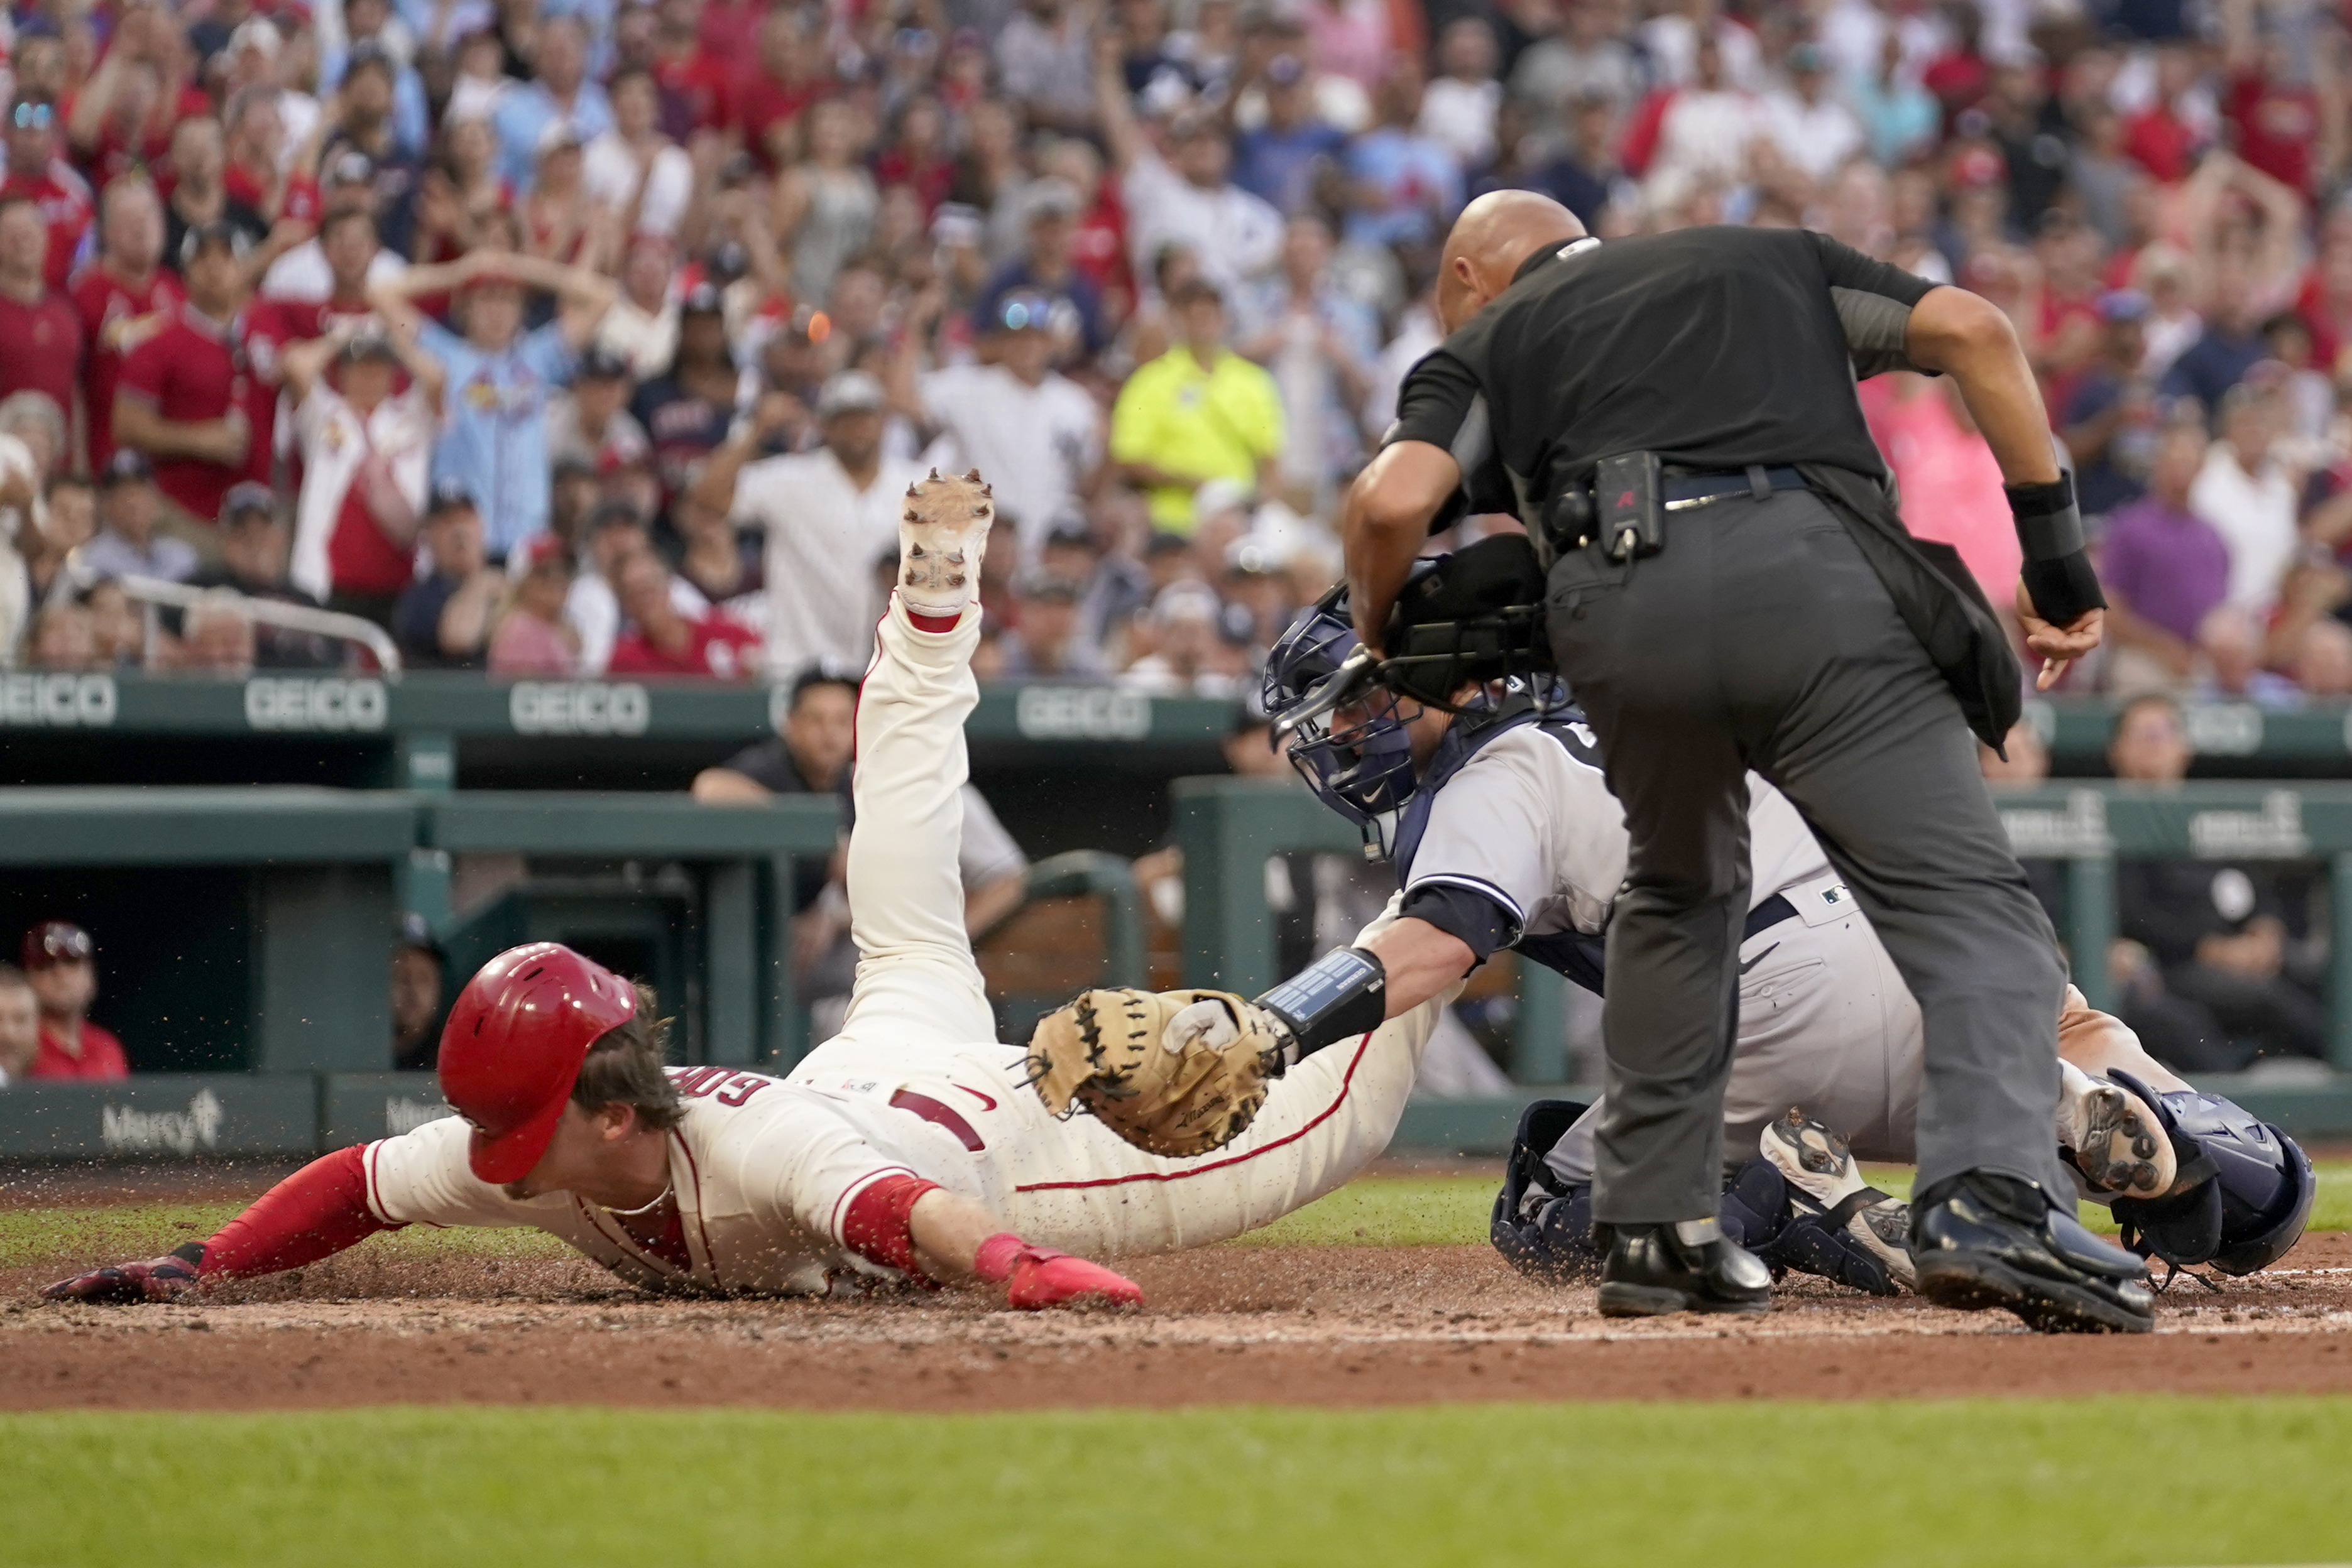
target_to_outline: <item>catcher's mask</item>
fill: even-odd
[[[1269,654],[1262,686],[1264,704],[1279,734],[1288,734],[1287,757],[1318,798],[1364,832],[1368,855],[1384,852],[1396,815],[1413,792],[1417,783],[1407,726],[1422,708],[1367,682],[1342,706],[1315,713],[1300,713],[1362,647],[1348,616],[1345,586],[1337,586],[1292,623]]]

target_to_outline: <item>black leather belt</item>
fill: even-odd
[[[1773,465],[1738,471],[1667,471],[1661,477],[1664,510],[1672,515],[1698,509],[1718,500],[1744,495],[1761,501],[1774,492],[1807,488],[1802,474],[1794,465]],[[1555,551],[1562,552],[1583,548],[1591,539],[1595,509],[1590,486],[1573,487],[1545,508],[1540,523]]]
[[[1708,502],[1738,495],[1756,495],[1756,487],[1747,471],[1665,475],[1662,481],[1667,511],[1679,511],[1701,506]],[[1763,468],[1764,484],[1771,491],[1806,488],[1806,481],[1795,466],[1779,465]]]
[[[1743,942],[1785,921],[1798,917],[1798,910],[1783,894],[1775,894],[1752,908],[1744,925]]]

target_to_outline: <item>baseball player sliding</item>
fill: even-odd
[[[1076,1253],[1106,1258],[1211,1243],[1268,1222],[1341,1186],[1388,1145],[1449,988],[1248,1099],[1252,1124],[1206,1160],[1145,1152],[1095,1116],[1055,1115],[1080,1097],[1095,1106],[1149,1084],[1161,1121],[1138,1135],[1176,1154],[1202,1145],[1181,1110],[1202,1076],[1171,1083],[1153,1059],[1169,1019],[1196,1005],[1232,1020],[1247,1004],[1207,992],[1090,991],[1039,1028],[1039,1061],[1000,1042],[962,924],[958,854],[981,609],[972,598],[993,507],[977,473],[915,486],[901,524],[901,570],[860,695],[847,883],[860,962],[844,1030],[783,1078],[717,1067],[664,1069],[655,995],[551,943],[510,949],[473,977],[454,1008],[438,1052],[439,1082],[457,1117],[324,1156],[279,1184],[205,1242],[60,1282],[46,1293],[63,1300],[139,1301],[306,1265],[382,1230],[414,1225],[540,1228],[645,1289],[728,1293],[858,1293],[886,1283],[987,1283],[1016,1309],[1141,1301],[1137,1285]],[[1090,1059],[1087,1088],[1057,1080],[1048,1047]]]

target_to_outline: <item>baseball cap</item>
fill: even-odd
[[[110,458],[100,477],[100,489],[110,488],[120,484],[152,481],[154,468],[146,455],[135,448],[119,447]]]
[[[1028,575],[1020,585],[1020,596],[1025,601],[1052,601],[1075,603],[1081,596],[1080,586],[1066,577],[1056,573],[1039,571]]]
[[[371,67],[381,68],[389,76],[397,78],[397,65],[390,52],[372,38],[352,45],[347,54],[344,73],[345,80],[356,70]]]
[[[1253,494],[1253,487],[1238,480],[1221,477],[1205,481],[1197,487],[1192,499],[1192,512],[1195,524],[1230,510],[1247,508]]]
[[[37,925],[26,933],[20,947],[20,967],[28,971],[47,968],[61,963],[91,960],[95,954],[95,944],[88,933],[77,925],[62,920],[48,920]]]
[[[1303,79],[1306,74],[1303,63],[1294,55],[1281,54],[1273,57],[1266,67],[1265,74],[1268,80],[1276,86],[1286,87],[1295,85]]]
[[[474,509],[478,506],[470,491],[456,481],[443,480],[434,486],[424,515],[428,520],[462,509]]]
[[[1033,222],[1042,217],[1074,217],[1080,212],[1082,204],[1077,189],[1067,181],[1057,176],[1046,176],[1033,183],[1026,193],[1027,216]]]
[[[724,311],[723,297],[719,288],[708,281],[698,283],[683,297],[680,307],[681,315],[722,315]]]
[[[2000,156],[1988,148],[1978,146],[1966,149],[1954,159],[1951,167],[1951,181],[1956,187],[1979,188],[2000,183],[2006,176],[2006,167]]]
[[[550,122],[541,132],[535,145],[535,155],[542,157],[552,152],[567,148],[576,149],[583,144],[579,130],[570,118],[560,118]]]
[[[257,514],[273,520],[276,516],[276,496],[268,486],[255,481],[245,481],[233,486],[225,497],[220,516],[224,524],[233,523],[244,516]]]
[[[1827,69],[1825,56],[1817,45],[1807,42],[1798,44],[1791,47],[1787,56],[1787,66],[1791,72],[1812,74]]]
[[[247,47],[257,48],[268,58],[274,59],[285,42],[277,26],[265,16],[256,15],[250,16],[235,29],[227,41],[225,52],[232,57]]]
[[[856,370],[839,372],[825,382],[818,396],[815,412],[819,419],[829,419],[847,413],[878,412],[886,406],[887,399],[880,382],[869,373]]]
[[[569,549],[564,540],[552,533],[546,533],[535,537],[525,544],[520,552],[522,569],[526,573],[550,564],[571,565]]]
[[[434,935],[429,921],[421,914],[412,911],[404,915],[400,923],[396,942],[397,949],[420,951],[426,954],[446,968],[448,956]]]
[[[605,380],[628,379],[631,371],[627,361],[607,348],[598,345],[591,348],[581,357],[574,379]]]
[[[217,245],[241,261],[251,248],[251,240],[243,229],[230,223],[217,221],[213,223],[190,226],[184,235],[180,248],[180,259],[183,267],[192,262],[207,247]]]
[[[2147,295],[2136,289],[2123,288],[2109,291],[2101,297],[2096,307],[2103,320],[2110,322],[2137,321],[2145,319],[2151,308],[2151,302]]]
[[[617,498],[603,501],[590,512],[584,529],[591,535],[607,527],[621,526],[642,528],[646,526],[646,519],[632,502]]]

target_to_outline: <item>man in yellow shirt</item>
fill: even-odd
[[[1274,462],[1285,441],[1282,412],[1275,382],[1267,371],[1225,347],[1226,315],[1216,287],[1197,279],[1178,287],[1169,300],[1181,339],[1161,356],[1138,368],[1121,390],[1112,413],[1110,453],[1126,481],[1146,491],[1155,528],[1189,536],[1193,527],[1192,497],[1200,484],[1222,477],[1264,490],[1272,481]]]

